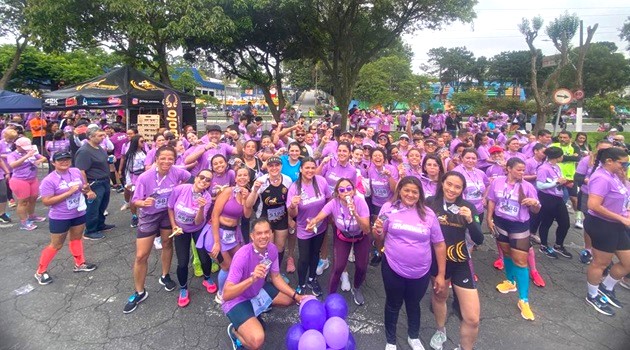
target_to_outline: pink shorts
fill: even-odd
[[[30,197],[37,197],[39,193],[38,191],[39,187],[39,183],[37,178],[27,180],[15,178],[11,177],[9,183],[10,188],[17,199],[26,199]]]

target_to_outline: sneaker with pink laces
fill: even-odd
[[[178,299],[178,306],[180,307],[184,307],[188,305],[190,301],[187,289],[183,288],[179,290],[180,291]]]
[[[217,292],[217,286],[212,279],[213,278],[209,278],[203,280],[202,284],[206,289],[208,293],[213,294]]]
[[[37,229],[37,226],[31,222],[30,221],[26,221],[26,222],[21,223],[20,228],[20,230],[24,230],[31,231]]]
[[[42,222],[46,221],[46,217],[34,216],[30,216],[28,220],[32,222]]]

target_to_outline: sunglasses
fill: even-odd
[[[296,134],[297,137],[303,137],[306,135],[304,134]]]
[[[198,178],[208,183],[211,183],[212,179],[211,177],[207,177],[203,175],[198,175]]]
[[[350,185],[345,187],[339,187],[337,192],[342,193],[350,192],[355,189]]]

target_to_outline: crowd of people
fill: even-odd
[[[575,227],[584,228],[585,247],[578,259],[588,265],[586,302],[599,312],[611,316],[622,304],[613,291],[617,284],[630,289],[630,262],[628,152],[623,136],[612,132],[591,149],[586,134],[562,131],[554,141],[549,131],[528,132],[518,114],[496,113],[466,118],[440,112],[428,116],[425,128],[411,110],[396,117],[404,123],[397,138],[390,113],[350,109],[350,131],[340,129],[327,118],[308,124],[302,116],[292,126],[273,122],[271,130],[264,130],[261,117],[240,116],[231,126],[208,125],[201,138],[191,125],[184,127],[179,138],[163,128],[150,140],[118,123],[98,125],[78,118],[55,130],[50,141],[44,133],[29,139],[18,125],[6,125],[0,143],[0,213],[0,224],[11,224],[5,210],[9,198],[16,198],[21,230],[34,230],[40,222],[48,220],[51,242],[42,250],[35,277],[41,285],[53,282],[47,268],[70,234],[69,249],[75,260],[74,272],[90,272],[97,266],[85,260],[82,239],[106,239],[105,232],[115,227],[105,223],[112,189],[124,193],[123,211],[129,212],[129,226],[136,229],[136,252],[133,270],[133,292],[124,305],[123,313],[132,313],[149,295],[145,286],[149,257],[155,246],[161,257],[160,283],[168,292],[178,288],[177,306],[185,307],[191,302],[188,288],[190,263],[205,289],[222,308],[230,322],[228,333],[235,348],[260,349],[264,342],[264,328],[259,316],[273,307],[296,305],[307,295],[317,296],[347,291],[358,306],[367,303],[362,291],[369,265],[380,267],[386,297],[384,315],[386,350],[396,349],[396,325],[403,302],[406,308],[408,342],[413,350],[424,349],[420,337],[420,302],[431,285],[431,306],[437,330],[428,343],[434,349],[442,349],[447,338],[445,325],[449,292],[453,290],[453,309],[460,318],[459,349],[472,350],[479,330],[480,304],[473,259],[475,247],[484,243],[482,224],[486,224],[498,248],[494,268],[505,271],[505,280],[496,286],[497,292],[519,294],[515,306],[524,320],[536,320],[529,298],[530,279],[538,288],[547,285],[536,269],[536,244],[541,257],[571,259],[574,255],[563,245],[571,224],[569,210],[575,213]],[[49,209],[48,219],[34,214],[37,198]],[[48,160],[51,172],[39,182],[36,168]],[[177,284],[169,275],[175,250]],[[291,286],[286,275],[297,272],[297,284]],[[553,244],[548,237],[554,220],[557,224]],[[319,278],[328,267],[332,269],[328,282]],[[32,130],[48,127],[39,121]],[[354,264],[352,282],[348,264]]]

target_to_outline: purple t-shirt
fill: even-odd
[[[421,278],[429,272],[432,260],[431,244],[443,242],[444,238],[438,221],[433,211],[425,206],[425,220],[420,218],[415,208],[408,208],[402,205],[394,205],[390,202],[386,202],[381,209],[379,215],[387,215],[383,230],[386,234],[384,245],[387,262],[394,272],[403,278],[416,279]]]
[[[336,159],[337,155],[338,142],[334,140],[332,140],[325,145],[322,151],[321,157],[323,158],[330,155],[331,156]]]
[[[319,190],[319,196],[315,195],[313,183],[309,184],[301,183],[301,193],[298,193],[297,184],[295,181],[289,188],[287,196],[287,207],[291,206],[291,199],[298,194],[302,198],[298,206],[298,212],[296,222],[297,230],[297,237],[301,239],[308,239],[317,235],[312,231],[306,231],[307,222],[307,218],[315,218],[325,205],[328,200],[331,196],[331,191],[325,179],[321,176],[315,175],[312,182],[316,182]],[[324,233],[327,227],[327,218],[318,225],[316,230],[318,234]]]
[[[256,251],[251,242],[241,247],[233,256],[226,282],[237,284],[251,277],[252,274],[258,264],[265,258],[269,259],[272,263],[270,269],[270,273],[279,274],[278,249],[273,243],[269,243],[265,253],[260,253]],[[266,282],[265,279],[257,279],[253,284],[239,295],[233,299],[226,301],[222,304],[222,309],[226,315],[230,310],[243,301],[247,301],[257,296],[260,291]]]
[[[176,224],[186,233],[192,233],[202,229],[206,222],[207,214],[211,206],[212,200],[209,191],[204,191],[201,193],[192,193],[193,185],[186,183],[175,187],[172,192],[168,200],[168,208],[173,210]],[[203,196],[208,203],[204,206],[203,215],[204,220],[198,225],[195,224],[195,218],[199,209],[196,198],[199,196]]]
[[[211,193],[212,197],[216,197],[219,192],[224,188],[236,185],[235,184],[235,173],[233,169],[229,169],[222,174],[213,173],[212,181],[208,190]]]
[[[514,152],[506,151],[505,153],[505,157],[504,157],[506,161],[514,157],[518,158],[524,161],[528,160],[527,159],[527,158],[523,153],[519,152]]]
[[[35,179],[37,176],[37,166],[33,163],[44,156],[38,153],[24,161],[22,164],[14,168],[12,176],[13,178],[26,180]],[[26,153],[22,154],[17,151],[14,151],[7,155],[7,164],[12,163],[23,157]]]
[[[487,160],[491,158],[489,151],[490,144],[486,145],[488,146],[481,145],[477,148],[478,158],[479,160],[477,164],[477,168],[484,170],[489,166],[492,164]]]
[[[69,188],[78,184],[80,189],[64,200],[54,205],[50,206],[49,211],[49,218],[59,220],[63,220],[77,218],[85,214],[87,207],[80,208],[81,197],[83,196],[81,189],[84,184],[82,175],[80,170],[76,168],[69,168],[67,172],[61,173],[54,171],[47,175],[42,181],[40,185],[40,195],[43,197],[56,196],[67,192]]]
[[[122,148],[125,143],[129,141],[129,139],[126,133],[122,133],[121,132],[113,134],[110,138],[110,140],[114,146],[114,155],[116,159],[120,159],[122,154],[125,154],[122,152]]]
[[[334,223],[337,229],[355,234],[361,230],[356,219],[352,216],[351,216],[347,207],[340,203],[340,198],[335,198],[326,204],[322,210],[322,213],[324,213],[328,216],[332,215],[334,219]],[[355,216],[362,218],[369,218],[369,209],[365,199],[361,196],[355,194],[353,200],[356,211]]]
[[[575,174],[579,174],[584,175],[586,179],[590,175],[592,168],[593,167],[589,165],[590,163],[590,157],[586,156],[586,157],[581,158],[577,165]],[[588,194],[589,193],[588,189],[588,185],[587,183],[583,183],[580,188],[580,191],[584,193],[584,194]]]
[[[499,176],[504,176],[505,174],[505,169],[504,167],[497,164],[493,164],[487,168],[485,172],[486,176],[489,178],[495,178]]]
[[[352,184],[356,184],[356,180],[357,176],[356,168],[348,162],[343,166],[335,159],[329,159],[331,160],[322,167],[322,176],[326,179],[331,192],[332,193],[334,188],[340,178],[345,178],[349,179]]]
[[[603,199],[602,206],[610,211],[628,218],[628,207],[630,203],[629,191],[619,178],[601,167],[593,172],[589,179],[589,191],[590,195],[594,195],[601,196]],[[616,222],[616,221],[606,218],[589,209],[588,213],[607,221]]]
[[[155,162],[156,155],[157,149],[155,148],[153,148],[146,153],[145,164],[144,162],[145,167],[148,166],[152,166]]]
[[[175,187],[189,180],[191,176],[189,172],[180,168],[172,167],[166,175],[161,177],[154,166],[140,175],[136,184],[136,188],[133,196],[132,201],[143,200],[150,196],[155,197],[154,205],[151,207],[139,208],[145,214],[156,214],[167,210],[169,197]]]
[[[488,191],[488,199],[495,203],[494,214],[509,221],[525,222],[529,220],[530,216],[529,208],[520,204],[519,197],[522,192],[523,198],[531,198],[538,199],[537,192],[534,186],[530,183],[526,181],[522,181],[511,185],[507,184],[507,177],[503,176],[496,178],[491,184]]]
[[[538,161],[535,157],[532,157],[525,160],[525,175],[536,175],[538,167],[542,164],[542,161]],[[529,181],[534,184],[535,184],[535,179],[534,181]]]
[[[552,165],[548,162],[546,162],[540,166],[537,171],[537,175],[536,182],[549,183],[557,181],[561,176],[562,178],[562,173],[558,165]],[[559,197],[563,197],[563,190],[558,188],[558,185],[550,188],[546,189],[540,191],[545,193],[551,195]]]
[[[234,153],[235,147],[225,143],[219,143],[216,148],[214,148],[207,150],[199,157],[198,161],[201,169],[209,169],[211,164],[211,159],[217,154],[221,154],[228,159]]]
[[[452,170],[462,174],[466,180],[466,187],[463,198],[472,204],[473,204],[479,213],[483,213],[483,196],[487,186],[489,185],[489,179],[483,171],[475,168],[470,171],[466,170],[463,165],[459,165]]]
[[[419,178],[421,182],[423,189],[424,193],[424,197],[425,199],[432,196],[435,196],[437,189],[437,181],[433,181],[429,178],[423,175]]]
[[[373,205],[380,207],[388,201],[393,194],[390,188],[388,176],[380,173],[375,166],[371,166],[364,172],[363,177],[369,179],[370,187],[371,185],[372,201]],[[392,177],[397,181],[399,180],[399,175],[397,169],[391,165],[385,164],[382,169],[388,169]]]

